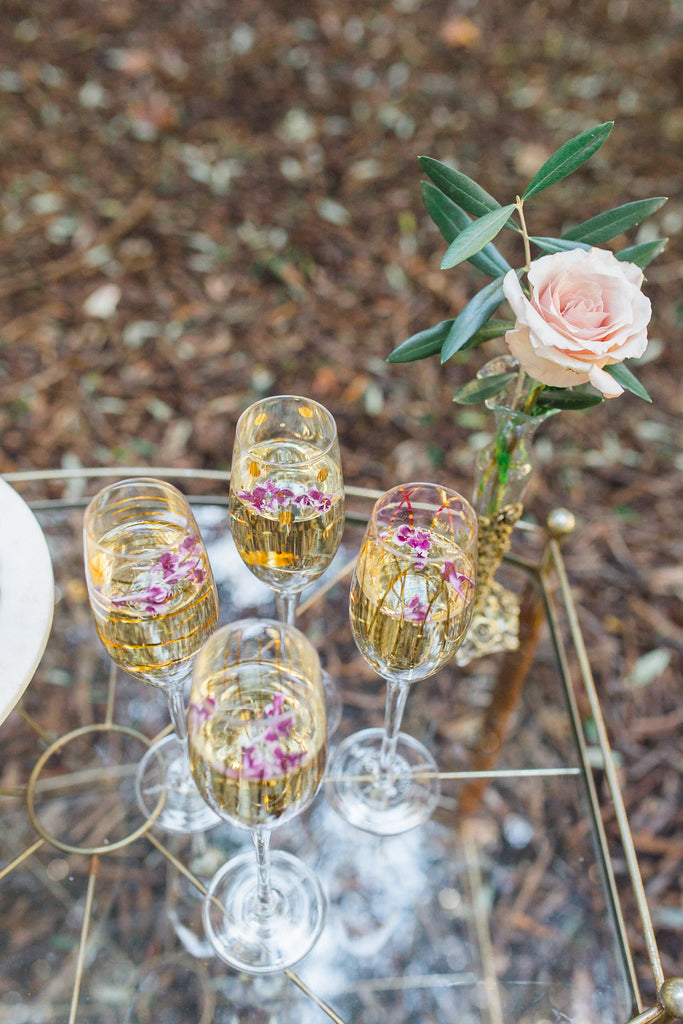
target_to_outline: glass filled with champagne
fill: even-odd
[[[283,851],[270,852],[271,831],[301,813],[313,800],[325,771],[327,752],[326,708],[318,654],[303,634],[293,626],[272,620],[243,619],[218,629],[203,646],[195,662],[188,715],[190,760],[197,788],[213,811],[224,820],[250,832],[256,852],[237,855],[218,871],[209,885],[204,905],[205,930],[218,955],[236,969],[258,974],[282,970],[306,955],[317,939],[324,923],[325,901],[316,875],[299,859]]]
[[[218,595],[205,546],[185,496],[169,482],[150,478],[130,478],[104,488],[90,501],[84,516],[84,564],[89,599],[97,633],[112,661],[133,677],[165,692],[174,732],[151,745],[137,770],[136,791],[141,810],[148,816],[156,810],[161,790],[166,793],[157,822],[166,831],[180,833],[202,831],[220,821],[200,797],[191,775],[187,751],[187,730],[183,689],[190,676],[193,657],[218,624]]]
[[[411,683],[434,674],[451,659],[466,635],[472,616],[475,588],[477,548],[477,518],[470,504],[459,493],[437,485],[418,482],[396,486],[376,502],[362,543],[351,583],[349,609],[353,637],[363,658],[388,682],[384,727],[361,730],[342,742],[330,762],[325,791],[334,808],[349,822],[369,832],[386,835],[403,833],[429,818],[439,797],[438,767],[424,744],[399,731]]]
[[[255,403],[242,413],[237,423],[232,459],[229,506],[231,531],[239,554],[252,573],[274,591],[278,619],[294,626],[301,592],[327,569],[339,548],[344,527],[344,492],[340,452],[335,421],[329,411],[317,402],[294,395],[271,396]],[[331,733],[337,727],[341,713],[341,703],[334,681],[324,672],[323,679],[328,705],[328,722]]]

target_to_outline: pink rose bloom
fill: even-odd
[[[503,289],[516,317],[516,328],[506,333],[507,346],[530,377],[544,384],[556,387],[566,387],[589,382],[607,397],[618,396],[624,390],[614,378],[603,370],[604,366],[642,355],[647,345],[647,327],[651,314],[651,303],[641,291],[643,272],[635,264],[619,261],[611,252],[597,248],[586,250],[577,248],[564,252],[544,256],[532,262],[527,276],[531,289],[531,299],[526,298],[514,269],[504,277]]]

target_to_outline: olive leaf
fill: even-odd
[[[613,128],[614,122],[610,121],[592,128],[569,140],[557,149],[538,171],[529,184],[522,198],[526,200],[566,177],[585,162],[603,145]]]
[[[492,317],[505,297],[503,286],[505,276],[514,272],[520,280],[526,270],[513,270],[491,240],[504,228],[526,234],[512,216],[518,208],[521,217],[522,202],[562,180],[582,165],[604,144],[614,126],[611,120],[579,134],[558,148],[533,177],[522,197],[504,207],[472,178],[432,158],[421,156],[417,159],[430,181],[421,183],[424,206],[449,246],[440,265],[445,270],[467,261],[493,279],[467,303],[458,316],[416,333],[391,352],[388,362],[409,362],[439,353],[442,364],[459,352],[470,349],[515,328],[515,322]],[[593,217],[563,233],[562,237],[530,236],[529,242],[546,254],[562,253],[575,249],[587,250],[626,232],[660,209],[667,197],[653,197],[619,206]],[[561,410],[586,409],[604,402],[604,396],[591,387],[555,388],[537,384],[528,399],[535,404],[530,414],[544,418]],[[457,391],[453,401],[471,405],[495,397],[517,374],[503,374],[472,381]],[[660,238],[630,246],[614,253],[617,259],[643,267],[663,251],[668,239]],[[625,389],[650,402],[647,391],[622,362],[604,368]],[[497,444],[496,452],[500,474],[507,474],[509,453],[505,447]]]
[[[630,262],[638,266],[643,269],[664,250],[668,242],[668,238],[663,238],[637,244],[621,250],[615,253],[615,258],[621,261]]]
[[[516,379],[518,375],[516,372],[493,375],[481,378],[476,378],[461,387],[453,396],[453,401],[462,404],[477,404],[493,397],[501,391],[512,381]]]
[[[468,350],[495,338],[503,336],[509,330],[515,329],[515,321],[509,320],[489,319],[485,324],[471,335],[461,350]]]
[[[516,209],[515,204],[510,204],[482,216],[473,222],[455,238],[447,250],[441,262],[441,269],[449,269],[466,260],[478,252],[498,234],[509,218],[510,214]]]
[[[452,168],[433,158],[421,155],[418,159],[422,169],[436,186],[459,206],[468,213],[475,217],[480,217],[487,213],[500,208],[500,204],[484,189],[473,180],[463,173]]]
[[[625,389],[648,402],[652,404],[652,400],[644,387],[626,365],[622,362],[604,366],[603,369],[608,373]]]
[[[422,198],[427,211],[449,246],[460,233],[471,225],[472,221],[466,212],[434,185],[430,182],[422,182]],[[469,258],[470,263],[490,277],[496,277],[510,269],[510,265],[492,244],[488,243],[480,251]]]
[[[441,363],[443,364],[457,352],[464,348],[470,347],[469,343],[474,335],[488,320],[504,299],[503,284],[503,275],[491,282],[477,293],[466,305],[455,319],[445,340],[441,352]]]
[[[568,251],[572,249],[579,248],[589,251],[591,247],[589,244],[560,238],[531,236],[530,241],[547,254],[553,254]]]
[[[546,386],[536,398],[536,404],[543,409],[566,410],[578,410],[592,407],[602,403],[604,399],[601,394],[581,388],[568,389],[556,388]]]
[[[440,350],[455,320],[450,319],[416,333],[404,341],[391,352],[387,359],[389,363],[411,362],[437,354]]]
[[[568,240],[585,242],[591,245],[599,245],[630,229],[655,212],[667,201],[667,197],[654,197],[649,199],[639,200],[625,204],[597,215],[569,230],[563,233],[562,237]]]

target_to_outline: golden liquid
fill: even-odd
[[[355,641],[362,655],[382,676],[406,683],[432,675],[450,659],[462,641],[471,621],[474,593],[474,586],[464,585],[464,599],[443,574],[444,563],[452,562],[457,571],[474,580],[474,566],[458,547],[445,538],[433,534],[429,562],[421,567],[415,564],[414,554],[404,556],[391,553],[391,530],[388,536],[381,545],[372,537],[367,538],[361,551],[351,585],[350,602],[350,620]],[[423,621],[414,621],[409,607],[415,598],[427,612]]]
[[[162,688],[169,688],[187,675],[187,663],[217,626],[218,606],[216,590],[208,560],[204,557],[201,567],[205,570],[203,582],[185,578],[172,584],[169,600],[149,611],[136,596],[159,574],[157,569],[159,553],[166,546],[171,550],[186,538],[186,533],[170,524],[143,522],[116,529],[101,539],[101,548],[96,555],[90,557],[87,572],[91,606],[98,635],[113,661],[123,669],[147,683]],[[200,545],[196,553],[204,552]]]
[[[190,719],[189,749],[193,776],[200,792],[209,805],[220,815],[241,827],[274,827],[303,810],[312,800],[322,779],[326,763],[326,724],[322,703],[316,708],[304,698],[302,681],[292,672],[268,664],[246,663],[216,674],[208,680],[207,693],[217,701],[210,715],[194,728]],[[294,756],[298,762],[295,767],[258,773],[245,764],[244,748],[259,747],[259,738],[269,723],[280,719],[264,717],[264,709],[271,703],[276,692],[284,696],[283,712],[291,717],[291,727],[276,740],[283,752]]]
[[[238,459],[231,476],[230,509],[231,531],[240,555],[255,576],[272,588],[284,592],[297,592],[321,575],[329,565],[340,544],[344,525],[344,502],[343,485],[338,462],[328,456],[321,457],[311,464],[302,464],[316,455],[315,448],[301,443],[283,442],[255,446]],[[256,509],[251,500],[239,498],[238,493],[244,491],[254,494],[254,489],[266,481],[277,487],[286,487],[298,495],[315,490],[321,492],[332,501],[328,511],[319,511],[291,502],[279,509]],[[261,468],[258,459],[280,464]]]

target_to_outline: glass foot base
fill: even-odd
[[[256,859],[252,851],[231,859],[214,877],[209,886],[203,909],[205,931],[218,956],[231,966],[246,973],[265,974],[280,971],[302,959],[311,949],[321,933],[325,916],[325,900],[319,881],[310,869],[297,858],[282,851],[273,852],[270,857],[270,874],[273,897],[272,910],[266,915],[258,907]]]
[[[399,734],[394,763],[394,775],[390,784],[381,786],[378,781],[380,752],[385,731],[380,728],[372,728],[355,733],[342,742],[330,760],[324,782],[326,796],[333,807],[345,820],[358,828],[377,835],[397,835],[415,828],[430,817],[437,803],[440,791],[437,765],[429,751],[420,743],[404,733]]]
[[[222,821],[204,801],[195,785],[184,750],[176,735],[172,733],[150,747],[139,764],[136,780],[136,794],[138,805],[145,816],[150,817],[159,800],[160,793],[165,790],[165,797],[162,809],[155,822],[158,827],[167,832],[178,834],[186,834],[204,831],[218,824]]]

